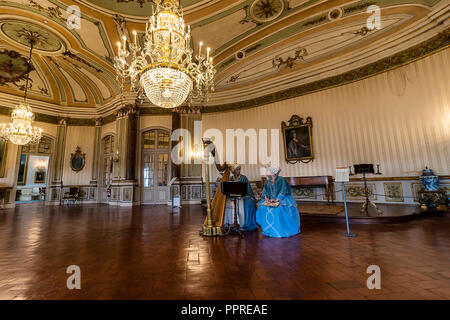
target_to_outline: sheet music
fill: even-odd
[[[335,182],[349,182],[349,168],[347,167],[337,167],[336,170]]]

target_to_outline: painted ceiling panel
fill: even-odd
[[[212,52],[223,44],[233,40],[237,36],[246,32],[247,31],[252,29],[255,25],[254,23],[249,23],[243,24],[239,22],[245,18],[246,14],[244,10],[240,10],[234,13],[200,27],[193,29],[192,33],[193,39],[201,39],[207,47],[211,47]],[[199,41],[195,41],[194,44],[195,50],[198,50]],[[234,26],[232,27],[225,27],[227,26]]]
[[[62,68],[60,68],[60,70],[69,84],[70,84],[72,95],[74,99],[74,101],[79,102],[86,102],[87,98],[86,94],[84,90],[79,83],[74,77],[73,75],[67,72]]]

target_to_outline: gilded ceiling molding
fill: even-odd
[[[96,119],[92,119],[74,118],[68,118],[67,126],[95,126],[96,124]]]
[[[59,122],[59,117],[35,112],[35,121],[47,123],[54,124],[58,124]]]
[[[116,121],[116,117],[117,118],[115,114],[113,113],[107,116],[102,118],[102,125],[105,125],[112,122]]]
[[[376,75],[415,61],[450,46],[450,28],[436,36],[420,44],[368,65],[331,77],[277,92],[246,101],[229,104],[203,107],[201,112],[208,113],[247,109],[280,101],[335,87],[340,86]]]
[[[307,49],[302,47],[297,49],[296,50],[293,57],[289,56],[284,60],[280,57],[276,56],[272,61],[273,68],[275,68],[279,69],[283,66],[289,67],[291,70],[295,64],[299,61],[304,60],[304,57],[309,54],[308,53]]]
[[[58,20],[64,24],[68,21],[63,16],[63,14],[61,10],[58,6],[52,7],[50,7],[50,6],[46,8],[37,3],[36,1],[32,0],[28,0],[28,6],[37,10],[42,13],[43,13],[47,14],[50,18]]]
[[[102,118],[99,118],[95,119],[95,126],[97,127],[101,127],[103,124],[103,120]]]
[[[143,5],[147,2],[151,3],[154,1],[152,0],[136,0],[137,5],[138,3],[141,9],[142,7],[143,9]],[[116,0],[117,3],[125,3],[134,2],[135,0]]]
[[[61,54],[65,56],[66,56],[83,64],[93,69],[99,73],[102,73],[103,71],[90,63],[86,60],[73,53],[68,50],[65,51]]]

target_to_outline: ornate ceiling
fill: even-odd
[[[449,45],[449,1],[429,0],[352,0],[181,0],[186,22],[191,25],[195,48],[201,40],[211,47],[218,72],[216,78],[216,92],[202,109],[207,112],[251,107],[354,81],[410,61]],[[106,117],[120,106],[120,86],[116,79],[112,61],[116,49],[114,45],[122,34],[130,35],[133,30],[142,31],[152,10],[153,0],[0,0],[0,107],[13,107],[23,93],[24,85],[23,76],[26,66],[20,56],[27,57],[29,49],[22,34],[29,32],[38,33],[41,40],[33,53],[32,87],[29,93],[34,111],[53,116],[67,116],[75,118]],[[365,24],[370,15],[365,10],[371,5],[380,6],[382,29],[370,31]],[[81,8],[81,29],[69,29],[66,25],[71,15],[65,10],[73,4]],[[145,113],[160,112],[144,101]]]

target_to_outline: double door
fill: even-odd
[[[169,175],[169,153],[167,152],[144,152],[143,156],[142,185],[143,190],[142,193],[142,202],[145,204],[161,204],[166,203],[169,199],[169,189],[168,185]]]

